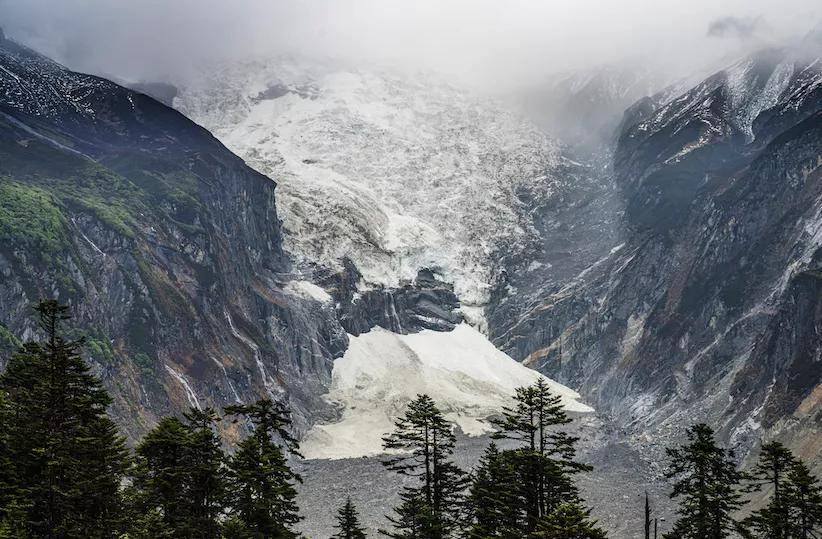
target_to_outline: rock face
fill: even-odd
[[[55,297],[71,305],[75,325],[89,336],[89,359],[115,397],[114,414],[130,438],[138,437],[160,415],[179,412],[189,406],[223,405],[266,395],[288,395],[301,429],[326,406],[319,398],[330,380],[332,360],[346,349],[347,337],[331,305],[292,291],[289,259],[285,258],[275,204],[275,183],[247,166],[201,127],[151,98],[96,77],[75,73],[9,40],[0,43],[0,305],[0,335],[7,350],[16,338],[29,337],[36,331],[29,307],[41,297]]]
[[[717,424],[723,437],[745,454],[761,435],[785,438],[802,455],[820,463],[822,371],[819,336],[822,209],[822,68],[819,59],[786,50],[770,50],[747,58],[682,93],[645,99],[627,111],[614,155],[611,179],[625,204],[619,234],[622,245],[562,287],[547,287],[527,308],[509,309],[513,321],[490,315],[491,340],[514,357],[581,391],[598,410],[607,412],[639,440],[650,434],[660,443],[697,419]]]

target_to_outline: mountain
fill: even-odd
[[[502,350],[562,382],[579,389],[596,409],[613,417],[635,443],[660,447],[681,435],[683,427],[698,420],[711,422],[743,457],[753,449],[760,437],[783,439],[802,456],[820,464],[822,372],[819,339],[822,184],[822,67],[819,56],[789,48],[768,50],[749,56],[679,93],[669,91],[642,100],[625,112],[610,175],[625,205],[620,220],[622,245],[560,290],[548,288],[525,309],[514,312],[513,321],[490,324],[490,338]]]
[[[41,297],[54,297],[71,305],[74,323],[88,335],[89,359],[115,398],[113,413],[132,440],[164,414],[176,413],[190,406],[221,405],[266,395],[288,395],[301,428],[328,406],[319,398],[330,381],[332,360],[343,354],[348,338],[328,305],[304,293],[300,279],[289,273],[291,263],[281,249],[281,227],[275,208],[275,182],[250,168],[201,127],[149,97],[97,77],[75,73],[13,41],[0,41],[0,269],[0,328],[7,342],[31,336],[36,331],[29,307]]]
[[[213,118],[241,128],[233,142],[224,126],[220,135],[239,149],[257,149],[243,156],[260,170],[283,180],[275,195],[275,182],[246,164],[199,125],[151,97],[98,77],[76,73],[5,38],[0,46],[0,330],[4,352],[37,333],[29,308],[39,297],[54,297],[70,305],[77,331],[89,335],[88,359],[114,397],[113,414],[133,442],[163,415],[178,414],[189,407],[222,406],[266,396],[288,400],[300,435],[322,441],[324,431],[342,432],[352,418],[376,419],[380,426],[365,452],[373,453],[396,415],[435,372],[443,383],[425,388],[436,398],[447,398],[449,410],[469,433],[485,431],[484,421],[519,383],[542,377],[493,348],[484,335],[464,323],[465,318],[478,317],[494,270],[492,253],[505,244],[526,244],[530,239],[520,197],[530,186],[512,186],[509,181],[521,169],[534,170],[529,180],[549,182],[544,170],[560,159],[536,132],[504,115],[465,101],[457,111],[436,100],[408,109],[418,117],[393,118],[393,109],[358,98],[365,90],[354,75],[334,74],[330,99],[309,83],[284,87],[268,84],[249,96],[216,85],[189,105],[191,113],[213,110]],[[382,377],[362,369],[380,362],[382,348],[366,344],[375,339],[396,347],[393,365],[419,382],[397,386],[390,369]],[[365,379],[377,393],[391,391],[392,406],[351,402],[339,395]],[[447,364],[437,349],[479,353],[484,368]],[[399,99],[414,100],[422,91],[410,92],[390,81],[367,81]],[[263,114],[290,107],[294,112],[274,132]],[[556,384],[572,408],[588,411],[573,391]],[[444,114],[462,122],[459,130],[437,130]],[[330,456],[359,456],[361,449],[340,447]],[[404,131],[422,118],[428,120],[428,130]],[[345,97],[361,106],[354,115],[344,109]],[[262,144],[272,137],[290,143],[275,147]],[[481,137],[486,119],[500,124]],[[425,184],[418,200],[409,185]],[[237,114],[259,104],[249,119]],[[493,231],[490,241],[475,232],[479,229]],[[500,150],[511,132],[520,136]],[[236,436],[232,426],[225,426],[228,441]],[[232,73],[229,84],[248,82]],[[364,124],[359,114],[385,127]],[[354,370],[347,378],[339,366]]]
[[[318,426],[308,434],[308,456],[358,456],[379,451],[379,435],[390,430],[390,420],[416,392],[424,390],[468,422],[457,421],[466,432],[478,433],[488,429],[477,424],[519,383],[534,376],[512,366],[473,326],[483,330],[492,291],[507,272],[531,264],[529,272],[547,271],[550,265],[535,264],[535,254],[544,251],[545,215],[564,206],[590,186],[589,169],[562,156],[555,143],[530,122],[500,106],[423,73],[413,79],[382,69],[353,69],[333,63],[290,58],[269,58],[223,65],[182,86],[173,104],[182,112],[202,124],[254,168],[279,179],[277,210],[283,221],[283,247],[306,278],[329,290],[346,291],[333,294],[342,324],[353,340],[344,357],[335,363],[328,397],[342,410],[340,421]],[[455,351],[475,350],[473,359],[456,354],[449,368],[442,359],[408,345],[409,340]],[[484,360],[490,368],[467,371],[459,365]],[[353,388],[374,387],[368,395],[351,395]],[[572,408],[578,394],[563,387]],[[425,381],[434,372],[442,381],[436,385]],[[367,333],[374,325],[389,331]]]

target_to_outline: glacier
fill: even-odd
[[[465,316],[479,327],[499,265],[499,250],[513,256],[539,241],[528,207],[557,195],[562,182],[553,172],[563,160],[557,145],[533,124],[498,104],[452,86],[427,73],[410,77],[383,70],[348,69],[332,63],[278,58],[229,64],[206,72],[180,89],[173,105],[212,132],[251,166],[278,181],[277,211],[283,221],[286,251],[303,267],[340,268],[342,259],[349,258],[363,275],[362,289],[374,286],[394,287],[412,280],[420,269],[428,268],[453,285]]]

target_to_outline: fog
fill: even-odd
[[[489,87],[508,88],[541,80],[556,72],[618,62],[637,62],[677,76],[754,48],[782,42],[805,34],[821,20],[822,8],[817,0],[530,0],[312,0],[308,1],[250,0],[0,0],[0,23],[7,35],[76,69],[128,79],[183,83],[193,70],[216,61],[265,54],[283,54],[327,57],[351,63],[377,63],[405,69],[435,70],[462,82]]]

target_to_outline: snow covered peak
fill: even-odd
[[[387,72],[350,70],[326,64],[274,59],[223,66],[182,90],[174,105],[208,129],[252,166],[278,181],[278,212],[284,223],[286,248],[297,261],[338,268],[344,256],[352,260],[368,283],[395,286],[416,276],[420,268],[431,268],[453,284],[462,304],[484,305],[496,269],[494,254],[501,249],[513,254],[537,239],[523,197],[549,199],[560,187],[551,172],[562,160],[555,145],[533,125],[498,106],[479,99],[425,74],[412,79]]]

